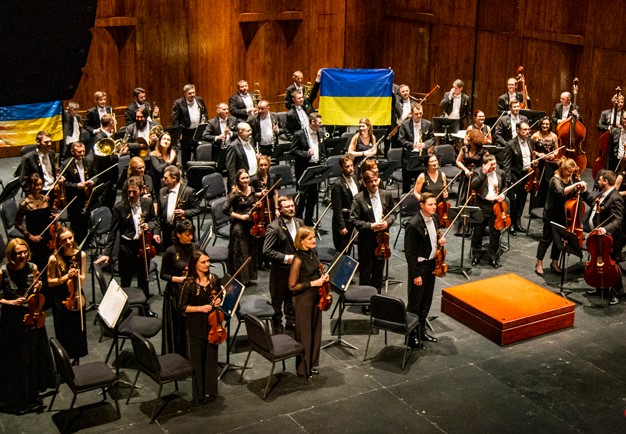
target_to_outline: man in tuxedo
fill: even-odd
[[[563,92],[560,97],[560,103],[557,103],[553,112],[552,117],[552,122],[555,127],[559,124],[567,119],[572,116],[576,117],[578,121],[582,122],[582,118],[580,115],[580,110],[579,106],[575,105],[571,102],[571,96],[570,92]]]
[[[471,180],[471,188],[476,191],[477,203],[481,210],[483,215],[483,221],[473,225],[472,240],[472,266],[478,265],[483,254],[482,249],[483,234],[487,225],[489,226],[489,240],[488,253],[490,265],[494,268],[499,268],[500,244],[500,231],[496,230],[494,226],[495,217],[494,210],[494,205],[505,200],[505,196],[501,193],[506,187],[506,177],[504,171],[498,168],[495,156],[491,154],[484,156],[482,167],[476,169]]]
[[[87,196],[85,192],[86,188],[92,189],[97,180],[92,178],[96,173],[93,163],[85,159],[85,145],[81,142],[73,142],[71,146],[71,160],[66,164],[68,165],[64,175],[65,179],[65,184],[68,203],[73,201],[68,210],[68,214],[72,231],[73,231],[76,242],[80,244],[88,233],[89,225],[89,217],[82,213],[87,200]]]
[[[245,168],[251,177],[257,173],[257,154],[252,142],[252,130],[249,124],[242,122],[237,125],[238,137],[231,142],[226,152],[226,167],[228,174],[228,185],[233,186],[235,182],[236,172],[240,169]]]
[[[200,124],[205,123],[208,117],[206,108],[202,97],[196,95],[196,90],[194,84],[186,84],[183,88],[184,97],[176,100],[174,103],[172,113],[172,123],[174,127],[182,127],[180,143],[181,149],[181,159],[183,167],[186,167],[187,163],[195,153],[195,149],[198,143],[194,141],[194,136],[196,129]]]
[[[618,263],[622,261],[622,252],[623,239],[622,226],[624,215],[624,203],[623,199],[615,188],[616,174],[612,170],[600,170],[598,177],[598,185],[600,188],[600,195],[594,200],[587,194],[583,196],[587,203],[593,208],[589,216],[589,225],[591,229],[596,231],[599,235],[611,235],[613,243],[611,254],[612,259]],[[617,282],[611,289],[603,288],[599,288],[587,291],[587,295],[600,295],[602,291],[606,292],[610,295],[609,305],[615,305],[619,303],[621,298],[624,294],[624,290],[621,276],[621,272]],[[596,207],[599,206],[599,213]]]
[[[212,160],[216,162],[218,171],[220,172],[225,169],[226,155],[227,149],[231,140],[237,135],[237,118],[231,115],[227,104],[221,101],[216,108],[217,116],[208,120],[208,124],[202,136],[202,140],[212,144]]]
[[[352,158],[347,155],[342,155],[339,161],[341,176],[337,177],[331,186],[332,220],[332,230],[333,242],[336,252],[342,252],[350,240],[352,228],[349,221],[350,211],[354,196],[358,193],[358,188],[354,176],[354,167]]]
[[[504,94],[498,97],[497,105],[497,109],[498,115],[501,115],[504,111],[509,110],[511,100],[515,100],[521,103],[523,98],[523,93],[517,91],[517,79],[512,77],[507,80],[507,92]]]
[[[20,165],[21,169],[20,180],[24,193],[28,194],[27,182],[29,177],[34,173],[38,173],[43,183],[42,195],[48,193],[55,183],[56,173],[57,156],[53,150],[53,144],[51,136],[48,132],[42,130],[36,134],[37,149],[22,156]],[[65,182],[62,176],[58,182]]]
[[[504,157],[503,168],[506,175],[506,181],[508,185],[512,185],[528,173],[532,169],[531,163],[535,151],[534,143],[530,138],[530,128],[528,122],[523,121],[517,125],[517,135],[509,141],[504,152]],[[516,236],[517,232],[526,233],[526,231],[521,224],[521,219],[526,200],[528,193],[525,188],[526,181],[522,181],[511,190],[511,205],[510,214],[512,225],[510,232],[511,236]]]
[[[251,95],[248,90],[249,88],[248,83],[244,80],[240,80],[237,84],[238,90],[239,91],[230,97],[228,105],[231,114],[237,118],[238,122],[248,122],[251,117],[256,110],[255,103]]]
[[[82,141],[90,141],[91,136],[88,131],[82,128],[82,119],[78,112],[80,107],[78,103],[74,101],[70,101],[67,106],[65,111],[63,111],[62,116],[64,144],[61,154],[62,156],[67,157],[71,150],[70,146],[73,142]],[[90,148],[86,148],[87,152]]]
[[[435,138],[431,122],[423,119],[423,108],[419,103],[412,106],[411,118],[405,121],[402,125],[399,131],[399,142],[402,147],[402,163],[403,193],[407,192],[412,188],[413,184],[419,173],[425,170],[425,163],[428,158],[428,152],[435,142]]]
[[[257,106],[257,111],[256,115],[252,116],[250,120],[250,125],[252,129],[253,137],[253,141],[259,150],[260,154],[269,156],[271,157],[275,151],[274,146],[277,141],[277,138],[281,133],[280,123],[276,114],[270,111],[270,106],[269,102],[265,100],[260,100]]]
[[[597,127],[598,131],[602,132],[607,131],[613,127],[619,127],[622,116],[624,112],[624,95],[620,94],[619,96],[615,95],[612,97],[611,102],[613,105],[617,104],[617,115],[615,118],[614,116],[615,107],[606,110],[602,111]]]
[[[295,160],[295,176],[298,181],[307,168],[324,164],[326,157],[326,153],[324,143],[324,135],[322,129],[322,118],[320,114],[316,113],[309,114],[308,126],[294,134],[291,149],[291,154]],[[304,215],[304,221],[307,226],[314,226],[313,217],[314,211],[318,201],[318,185],[312,184],[304,187],[299,187],[301,194],[296,213],[301,219]]]
[[[97,135],[101,129],[101,119],[104,115],[108,114],[113,117],[113,122],[115,125],[115,117],[112,106],[107,105],[107,96],[105,92],[97,91],[94,95],[95,106],[87,110],[86,117],[86,121],[84,127],[88,130],[92,137]]]
[[[200,213],[200,198],[195,194],[195,190],[187,185],[181,183],[181,171],[175,166],[168,166],[164,172],[163,181],[164,185],[159,192],[159,215],[161,222],[162,244],[164,250],[173,243],[172,236],[176,220],[187,219],[191,220]]]
[[[528,123],[526,116],[520,114],[520,101],[512,100],[509,105],[510,113],[503,116],[496,127],[495,134],[495,139],[497,146],[505,148],[510,140],[517,136],[517,127],[520,123],[524,122]]]
[[[398,88],[397,94],[394,99],[394,104],[392,116],[392,123],[400,122],[409,118],[412,113],[412,107],[413,105],[410,98],[410,90],[409,86],[405,84],[401,84]]]
[[[452,89],[448,92],[443,94],[444,96],[439,105],[447,118],[454,119],[458,119],[460,122],[459,129],[465,129],[467,125],[471,122],[471,114],[469,100],[469,96],[463,93],[464,82],[459,79],[454,81]]]
[[[109,182],[108,186],[104,187],[106,190],[102,192],[103,200],[102,205],[112,209],[116,201],[117,189],[117,185],[119,178],[119,171],[118,167],[114,167],[103,174],[98,179],[100,183],[104,183]],[[128,147],[126,146],[117,154],[113,153],[107,156],[99,156],[94,154],[94,163],[97,174],[103,171],[114,165],[117,166],[119,160],[119,156],[128,154]],[[101,139],[113,139],[113,115],[106,114],[101,118],[102,124],[100,130],[94,138],[94,147]]]
[[[273,318],[275,333],[281,333],[283,329],[282,318],[284,313],[287,328],[295,331],[295,314],[292,302],[292,295],[288,285],[290,265],[293,261],[296,249],[294,245],[294,241],[298,228],[304,225],[303,221],[295,216],[295,207],[293,199],[281,195],[278,200],[280,216],[276,218],[268,225],[263,246],[263,254],[271,260],[271,265],[269,282],[272,305],[275,311]]]
[[[93,263],[108,263],[113,253],[113,249],[119,232],[120,237],[119,246],[118,266],[122,287],[130,287],[133,276],[137,275],[138,287],[142,289],[147,298],[150,298],[149,281],[144,258],[139,256],[139,251],[142,246],[140,236],[142,232],[152,232],[154,241],[158,243],[160,239],[159,225],[151,198],[141,196],[142,182],[141,177],[131,177],[128,181],[127,187],[122,200],[116,203],[112,211],[111,229],[108,235],[106,246],[102,256]],[[148,268],[150,260],[148,257]],[[151,315],[156,316],[153,312]]]
[[[435,257],[438,247],[445,245],[445,238],[438,239],[437,231],[439,227],[437,213],[437,202],[433,194],[426,192],[421,194],[420,201],[420,211],[411,218],[406,226],[404,245],[408,274],[408,287],[407,311],[416,314],[419,318],[419,325],[420,336],[412,336],[408,342],[409,346],[416,348],[421,348],[420,339],[430,342],[438,342],[436,338],[427,333],[426,324],[433,297],[435,282],[435,277],[433,273],[436,263]]]
[[[294,81],[291,85],[287,87],[284,98],[285,106],[288,111],[293,107],[292,93],[295,91],[303,91],[302,87],[303,81],[303,73],[300,71],[295,71],[292,76]]]
[[[156,122],[155,119],[158,119],[160,114],[159,108],[156,105],[153,109],[150,104],[146,99],[146,90],[140,87],[138,87],[133,90],[134,101],[126,107],[124,115],[127,127],[136,121],[135,114],[138,109],[146,109],[146,119],[151,122]]]
[[[318,94],[320,83],[322,70],[320,69],[318,72],[315,82],[308,97],[305,97],[302,91],[293,91],[291,95],[293,106],[286,114],[285,129],[285,134],[289,140],[293,140],[293,137],[296,132],[305,128],[308,124],[308,116],[315,111],[313,104]]]
[[[359,285],[374,286],[380,294],[383,284],[383,274],[385,262],[383,258],[377,257],[375,253],[377,245],[377,235],[384,232],[389,233],[389,229],[396,217],[395,212],[383,219],[394,208],[394,201],[391,193],[379,189],[380,181],[377,174],[371,171],[366,171],[363,176],[365,188],[355,196],[351,206],[350,217],[350,224],[359,231],[358,242],[358,255],[360,275]]]
[[[136,110],[135,115],[135,122],[134,122],[126,127],[126,133],[128,136],[128,142],[135,142],[139,138],[143,138],[148,144],[150,141],[150,130],[156,125],[149,121],[149,110],[145,107]]]
[[[622,160],[626,159],[626,112],[624,112],[620,119],[620,127],[613,127],[610,131],[610,137],[607,149],[606,168],[619,172],[626,168]]]

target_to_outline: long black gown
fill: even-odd
[[[253,280],[257,280],[258,274],[258,254],[257,239],[250,234],[250,230],[252,225],[251,220],[245,221],[233,218],[231,225],[231,230],[228,249],[229,253],[227,265],[228,273],[232,276],[246,260],[248,257],[252,257],[252,261],[242,270],[238,276],[238,280],[247,286]],[[241,214],[245,214],[249,212],[257,201],[254,188],[251,187],[251,191],[250,195],[246,196],[236,193],[230,193],[227,200],[224,205],[224,214],[230,215],[234,212]]]

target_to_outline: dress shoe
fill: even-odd
[[[558,274],[562,274],[562,270],[557,267],[556,267],[552,264],[550,264],[550,268],[553,273]]]
[[[319,371],[318,370],[313,368],[314,369],[311,369],[310,373],[313,375],[319,375]]]
[[[619,304],[620,300],[618,297],[612,296],[608,303],[611,307],[612,306]]]
[[[426,349],[426,347],[415,337],[409,337],[407,341],[407,345],[411,348],[416,349]]]
[[[521,225],[515,225],[514,228],[515,231],[523,234],[527,232]]]
[[[159,316],[158,314],[150,310],[148,310],[146,314],[146,316],[151,317],[158,318]]]
[[[435,337],[428,335],[430,334],[424,333],[423,332],[421,339],[428,342],[434,343],[438,342],[438,339]]]
[[[477,266],[479,264],[480,260],[478,257],[476,257],[472,258],[472,260],[471,265],[473,266]]]
[[[586,295],[593,296],[600,296],[601,294],[601,289],[590,289],[586,291]]]
[[[370,315],[370,306],[368,305],[364,306],[362,306],[361,310],[363,314],[368,315]]]
[[[543,271],[539,272],[536,266],[534,270],[536,272],[534,273],[541,277],[545,277],[545,273]]]
[[[491,260],[490,261],[490,265],[495,269],[499,268],[500,265],[498,260],[493,259]]]
[[[516,230],[512,227],[509,228],[509,233],[510,235],[515,237],[517,234]]]

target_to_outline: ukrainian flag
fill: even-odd
[[[51,134],[52,141],[63,140],[62,113],[62,101],[37,103],[0,107],[0,146],[22,146],[36,143],[36,136],[39,131],[44,130]]]
[[[323,122],[328,125],[357,125],[360,118],[368,117],[373,125],[391,125],[392,90],[394,75],[393,71],[389,69],[323,69],[320,86],[320,100],[319,111],[323,118]]]

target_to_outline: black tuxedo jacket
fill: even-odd
[[[129,141],[131,142],[137,138],[137,126],[135,121],[131,124],[126,126],[126,133],[127,133],[129,137]],[[152,122],[148,122],[147,127],[148,131],[150,131],[156,124]]]
[[[375,221],[370,195],[368,190],[363,190],[354,197],[351,207],[350,216],[350,222],[352,226],[359,230],[358,245],[359,243],[359,252],[371,249],[372,255],[377,243],[376,238],[377,232],[371,231],[371,226]],[[394,200],[391,193],[379,189],[379,193],[382,207],[384,217],[394,206]],[[397,214],[393,213],[386,219],[388,226],[387,232],[395,220]]]
[[[498,115],[502,114],[504,112],[509,110],[509,106],[510,100],[508,92],[506,92],[506,93],[498,97],[497,105],[497,109]],[[523,96],[521,92],[516,92],[516,100],[521,103],[522,102]],[[530,106],[528,107],[530,110]],[[530,104],[530,100],[529,103]]]
[[[261,140],[261,132],[259,114],[250,119],[250,125],[252,129],[253,135],[253,141],[255,144],[260,144]],[[274,112],[270,112],[269,114],[271,121],[272,125],[277,124],[279,128],[279,132],[274,136],[278,136],[283,133],[282,125],[280,124],[278,116]]]
[[[124,114],[126,126],[128,126],[135,123],[135,114],[138,108],[138,105],[136,101],[133,101],[125,110]],[[148,110],[149,116],[152,116],[152,108],[148,102],[145,102],[144,107]]]
[[[67,137],[72,135],[74,132],[74,118],[78,119],[79,124],[79,128],[82,121],[81,115],[71,116],[66,109],[62,112],[63,134],[63,141]]]
[[[64,162],[64,168],[66,163],[68,166],[64,174],[66,191],[68,201],[71,201],[75,196],[76,198],[72,206],[76,209],[79,205],[82,209],[84,205],[86,197],[83,189],[78,190],[78,184],[81,182],[76,163],[72,156],[70,163]],[[97,184],[97,179],[92,179],[96,172],[92,161],[83,159],[85,181],[92,180]]]
[[[236,93],[229,98],[228,104],[231,115],[237,118],[239,122],[248,122],[252,115],[252,112],[247,112],[247,107],[243,99],[239,93]],[[250,94],[251,98],[253,96]],[[254,99],[253,102],[254,105]]]
[[[98,108],[95,106],[87,110],[86,116],[86,120],[84,126],[85,130],[86,128],[93,137],[94,134],[94,130],[101,127],[100,117],[98,112]],[[110,114],[115,118],[115,114],[114,114],[112,106],[105,106],[106,112]]]
[[[332,226],[333,232],[338,232],[349,227],[349,216],[351,207],[354,197],[343,175],[340,175],[333,183],[331,187],[331,199],[333,215],[332,218]]]
[[[594,225],[596,226],[602,223],[608,235],[612,235],[613,240],[612,258],[616,259],[621,257],[621,253],[623,242],[622,224],[624,217],[624,202],[618,191],[613,189],[609,195],[600,203],[600,212],[595,214],[594,219]],[[586,193],[581,196],[590,206],[595,206],[595,199]]]
[[[229,145],[222,140],[216,140],[216,137],[222,134],[220,126],[220,119],[216,115],[216,117],[209,119],[207,123],[207,127],[203,133],[202,140],[211,143],[215,146],[218,146],[222,149],[226,148]],[[226,120],[227,127],[231,130],[230,141],[237,137],[237,126],[238,122],[237,118],[233,116],[229,116]]]
[[[179,99],[174,102],[172,112],[172,123],[174,127],[182,126],[183,128],[188,129],[190,128],[191,122],[189,115],[189,112],[186,99],[184,97]],[[203,113],[206,117],[207,112],[206,107],[204,101],[202,97],[196,96],[195,98],[200,108],[200,119]]]
[[[420,275],[419,271],[420,265],[418,258],[423,258],[428,259],[432,252],[432,247],[430,238],[427,227],[421,212],[418,211],[409,221],[406,226],[404,245],[410,284],[411,284],[414,277]],[[432,216],[436,230],[439,230],[439,218],[437,214]]]
[[[464,129],[472,120],[471,114],[468,95],[461,93],[461,103],[459,112],[461,125],[460,124],[460,129]],[[440,102],[439,106],[443,110],[444,114],[449,115],[452,111],[454,103],[449,97],[450,92],[445,92],[443,98]]]
[[[281,215],[267,225],[267,229],[265,239],[263,246],[263,254],[271,260],[273,265],[288,269],[291,265],[284,262],[286,255],[294,255],[296,251],[293,240]],[[295,217],[293,219],[296,229],[304,225],[303,220]]]
[[[231,142],[226,151],[226,167],[228,174],[228,183],[231,187],[234,184],[236,173],[239,169],[243,168],[249,170],[250,168],[243,145],[240,139],[238,138]]]
[[[563,106],[561,103],[557,103],[553,112],[552,117],[551,119],[553,124],[556,125],[561,122],[561,118],[563,113]],[[579,114],[577,117],[578,121],[583,121],[581,116],[580,114],[580,110],[579,106],[572,104],[570,108],[570,114],[571,116],[571,111],[576,110],[578,110]]]
[[[324,142],[324,135],[321,129],[317,133],[319,145],[319,161],[316,163],[309,163],[309,155],[308,157],[309,144],[308,137],[304,129],[295,133],[292,140],[292,145],[290,151],[295,160],[295,172],[296,178],[298,180],[307,167],[315,165],[324,165],[326,158],[326,152]]]
[[[608,131],[611,127],[611,120],[614,110],[615,109],[609,109],[601,112],[601,115],[597,127],[598,131]],[[618,111],[617,118],[617,123],[619,124],[621,118],[625,110],[620,110],[622,111]]]
[[[190,219],[200,213],[200,198],[195,195],[195,190],[187,185],[186,183],[181,183],[178,194],[177,201],[181,204],[175,208],[184,210],[184,214],[187,219]],[[159,216],[161,220],[161,224],[167,224],[167,208],[169,192],[168,187],[162,187],[159,193]]]
[[[402,120],[403,105],[403,101],[400,95],[395,95],[395,97],[393,101],[392,120],[392,125],[394,125],[400,121]]]
[[[286,114],[285,129],[285,133],[288,139],[291,140],[296,131],[303,129],[306,125],[301,125],[299,118],[297,114],[294,105],[288,110]],[[308,116],[315,111],[313,104],[317,96],[319,89],[320,83],[316,82],[313,85],[311,92],[308,98],[304,98],[303,107]]]
[[[126,199],[116,203],[112,211],[111,227],[107,239],[106,247],[103,253],[106,256],[111,257],[118,231],[120,235],[129,239],[133,239],[136,234],[136,229],[132,215],[130,204]],[[160,235],[160,229],[157,217],[154,211],[153,203],[151,199],[142,197],[140,200],[140,206],[144,217],[144,221],[148,224],[149,230],[155,235]]]
[[[412,118],[410,118],[403,123],[400,128],[398,138],[403,149],[402,156],[403,162],[407,161],[412,150],[415,139],[414,136],[414,122]],[[427,155],[426,149],[430,148],[434,145],[435,141],[434,132],[432,128],[432,123],[427,120],[423,119],[420,121],[422,134],[422,140],[427,148],[422,151],[423,155]]]
[[[36,149],[21,157],[20,165],[21,169],[20,182],[25,193],[29,193],[26,186],[28,177],[34,173],[38,173],[43,182],[44,177],[43,174],[43,169]],[[57,154],[53,151],[49,151],[48,154],[53,170],[53,176],[57,159]]]
[[[294,107],[293,101],[292,98],[291,93],[296,90],[296,86],[294,82],[291,85],[287,87],[284,98],[285,106],[287,110],[289,110]]]
[[[507,144],[507,146],[504,151],[503,168],[507,178],[507,183],[515,182],[521,178],[525,174],[523,170],[523,160],[519,138],[517,137],[510,140]],[[534,142],[528,137],[527,142],[530,148],[531,156],[531,161],[533,158],[532,154],[535,149]]]
[[[471,188],[476,191],[477,195],[484,199],[488,192],[488,184],[487,175],[482,172],[482,168],[478,167],[475,171],[471,179]],[[507,188],[508,184],[505,172],[501,169],[498,168],[496,171],[496,175],[498,180],[498,195]]]
[[[495,135],[495,139],[498,146],[502,147],[506,147],[508,143],[513,137],[513,132],[511,120],[511,115],[506,115],[501,118],[499,123],[496,126]],[[528,123],[528,118],[520,114],[519,117],[520,122],[518,123],[524,122]]]
[[[605,168],[615,171],[618,165],[619,159],[618,161],[619,146],[621,135],[622,129],[615,127],[611,129],[610,137],[607,149],[607,158],[606,156],[607,163]]]

